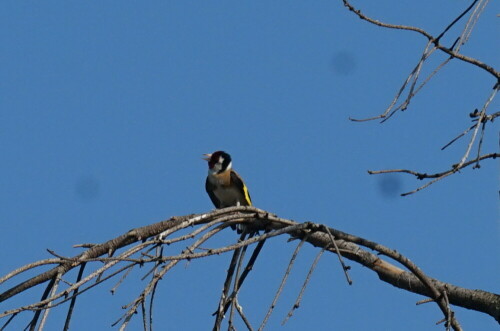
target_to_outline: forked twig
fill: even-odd
[[[236,308],[239,314],[249,331],[253,331],[253,329],[249,321],[243,312],[241,305],[238,302],[236,297],[235,301],[236,300],[237,301],[236,304]]]

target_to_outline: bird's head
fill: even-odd
[[[227,153],[223,151],[217,151],[211,154],[204,154],[204,160],[208,161],[209,172],[213,174],[217,174],[231,169],[232,163],[231,156]]]

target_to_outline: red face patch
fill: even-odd
[[[210,160],[208,162],[209,168],[211,169],[216,165],[214,164],[218,163],[220,156],[225,152],[219,151],[215,151],[217,152],[212,153]]]

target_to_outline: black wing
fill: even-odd
[[[246,205],[251,206],[252,204],[251,198],[247,188],[242,179],[235,171],[231,170],[231,182],[234,183],[243,195],[245,200],[242,204],[242,205]]]
[[[214,205],[217,209],[221,208],[221,203],[218,199],[214,193],[215,187],[209,180],[208,177],[207,177],[205,185],[205,189]]]

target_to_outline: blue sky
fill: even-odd
[[[409,109],[383,124],[349,122],[348,117],[370,117],[383,111],[419,58],[427,40],[413,33],[380,29],[358,19],[337,1],[296,2],[166,1],[57,2],[7,1],[0,3],[1,78],[0,119],[0,218],[3,236],[0,275],[32,261],[49,257],[47,247],[66,257],[81,252],[71,245],[88,242],[102,242],[134,228],[179,215],[205,212],[213,208],[204,188],[207,167],[200,154],[223,149],[233,156],[233,166],[247,182],[255,205],[289,219],[318,222],[384,244],[406,255],[432,277],[464,287],[499,292],[498,161],[483,162],[481,170],[466,170],[405,199],[397,195],[423,184],[408,176],[368,176],[366,169],[408,168],[424,172],[441,171],[460,160],[469,140],[461,140],[442,152],[441,147],[470,125],[469,112],[482,106],[495,82],[490,75],[466,63],[452,62],[413,99]],[[335,256],[323,256],[299,308],[284,328],[279,325],[294,301],[317,250],[305,246],[269,324],[269,330],[330,329],[332,322],[337,330],[439,330],[434,323],[442,318],[436,305],[414,306],[422,297],[393,288],[379,281],[374,273],[351,262],[354,286],[348,286]],[[156,294],[155,325],[197,330],[210,328],[230,254],[184,265],[165,277]],[[295,246],[281,238],[267,243],[239,299],[252,322],[258,326],[271,302]],[[421,26],[436,35],[470,3],[469,1],[383,1],[358,5],[365,13],[384,21]],[[140,270],[111,297],[112,281],[80,297],[71,330],[105,329],[122,314],[120,307],[131,301],[142,287]],[[489,4],[462,52],[497,67],[499,48],[492,40],[498,4]],[[458,319],[466,330],[493,330],[499,326],[491,317],[455,307]],[[498,152],[498,124],[492,124],[484,139],[484,152]],[[28,296],[0,304],[0,311],[41,296],[41,287]],[[49,317],[49,329],[58,329],[63,324],[64,308]],[[442,43],[451,45],[461,30],[455,29]],[[234,232],[221,233],[221,243],[236,239]],[[13,329],[26,325],[25,319],[15,319]],[[437,54],[429,63],[435,65],[446,58]],[[130,329],[140,327],[138,315]],[[496,100],[489,109],[499,109]]]

